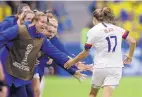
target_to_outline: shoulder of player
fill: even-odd
[[[94,34],[98,32],[99,30],[100,29],[96,26],[93,27],[89,30],[87,34]]]
[[[121,27],[117,26],[115,26],[116,30],[118,30],[120,32],[125,32],[126,30]]]

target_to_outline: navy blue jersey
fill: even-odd
[[[50,39],[50,41],[52,44],[53,45],[57,48],[62,52],[63,52],[69,56],[72,57],[74,57],[72,54],[68,52],[63,44],[56,35],[55,37],[54,35],[54,37]]]
[[[21,86],[30,82],[31,81],[25,81],[18,78],[16,78],[8,74],[5,69],[5,66],[3,66],[5,76],[5,79],[6,83],[10,86],[12,86],[12,82],[16,87]],[[12,47],[12,45],[13,45],[11,41],[4,41],[4,46],[1,45],[0,50],[0,58],[2,65],[4,65],[6,62],[6,60],[8,56],[8,49]],[[9,16],[5,18],[3,22],[0,23],[0,32],[1,32],[17,24],[17,18],[14,16]]]
[[[70,57],[75,57],[67,51],[64,46],[60,41],[57,36],[54,36],[53,38],[49,40],[52,44],[53,45],[60,51],[64,53]],[[49,60],[48,56],[49,58],[49,56],[45,54],[39,58],[40,62],[40,64],[38,66],[38,71],[40,76],[43,76],[44,72],[44,68],[48,65],[47,62]],[[59,65],[61,64],[56,61],[57,60],[52,60],[55,61],[53,62],[52,63],[50,66],[54,65],[54,62],[58,65]],[[72,66],[72,68],[77,69],[77,67],[76,66]],[[64,69],[64,68],[63,67],[63,69]],[[71,72],[71,74],[72,74],[72,73]]]
[[[5,79],[6,83],[10,86],[12,86],[12,83],[17,87],[24,85],[28,83],[30,83],[30,81],[25,81],[18,78],[16,78],[8,74],[5,69],[5,66],[3,66],[4,69]],[[8,52],[10,48],[11,48],[13,44],[12,41],[5,41],[4,44],[4,46],[1,45],[0,50],[0,59],[2,63],[2,65],[4,65],[6,62],[6,60],[8,56]],[[9,16],[5,18],[4,21],[0,23],[0,32],[1,32],[17,24],[17,18],[14,16]]]
[[[6,30],[8,28],[13,26],[17,24],[17,20],[16,16],[9,16],[5,18],[3,22],[0,23],[0,31]]]
[[[58,63],[59,63],[60,66],[64,68],[64,65],[69,59],[67,55],[61,52],[48,41],[50,40],[47,40],[47,39],[44,35],[40,33],[36,33],[36,29],[35,26],[31,26],[33,27],[28,27],[27,29],[29,33],[32,38],[44,38],[44,41],[41,47],[41,51],[45,54],[52,58]],[[4,42],[9,41],[10,41],[16,38],[18,34],[18,27],[19,29],[18,25],[16,25],[6,30],[1,32],[0,37],[0,45],[3,45]],[[76,70],[75,68],[71,68],[66,71],[68,71],[72,74],[74,74]]]

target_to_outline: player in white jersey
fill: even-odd
[[[122,75],[122,70],[123,64],[130,64],[132,60],[133,55],[136,44],[136,41],[128,35],[129,33],[129,32],[118,26],[114,25],[114,18],[112,10],[109,8],[106,7],[102,9],[96,9],[93,14],[93,22],[95,26],[88,31],[87,36],[87,41],[85,46],[85,50],[84,50],[77,56],[65,65],[65,68],[70,68],[70,66],[88,56],[89,50],[93,45],[95,48],[94,67],[93,71],[92,80],[91,90],[89,96],[90,97],[96,97],[98,92],[99,88],[103,87],[103,97],[111,97],[112,95],[112,93],[116,86],[118,86],[120,80]],[[122,60],[122,54],[121,47],[122,39],[126,39],[130,44],[130,49],[128,55],[126,55],[126,59]]]

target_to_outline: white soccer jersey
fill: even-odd
[[[98,24],[89,30],[87,34],[87,41],[85,45],[85,49],[90,49],[92,45],[93,46],[95,47],[95,51],[94,62],[95,68],[99,68],[112,67],[123,67],[122,54],[121,48],[122,38],[126,38],[129,32],[119,27],[112,24],[104,23],[100,23]]]

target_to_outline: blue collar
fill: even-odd
[[[28,27],[29,34],[30,34],[32,38],[41,38],[45,36],[41,33],[37,33],[36,27],[34,26],[30,26],[32,27]]]

